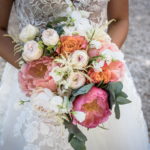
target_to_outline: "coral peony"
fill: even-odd
[[[93,81],[93,83],[98,83],[102,81],[104,81],[104,83],[107,83],[111,81],[111,82],[115,81],[113,82],[117,81],[121,81],[124,75],[125,70],[125,66],[124,63],[123,63],[119,61],[114,61],[109,64],[110,65],[105,64],[101,69],[102,69],[101,72],[97,72],[93,70],[95,69],[90,69],[88,73],[88,74]]]
[[[85,50],[87,47],[88,43],[84,36],[79,36],[75,35],[77,36],[62,36],[60,39],[61,44],[59,48],[56,50],[58,54],[59,53],[64,53],[62,54],[67,53],[71,53],[75,51],[76,50]]]
[[[21,87],[23,91],[25,91],[27,95],[31,95],[31,94],[33,90],[34,89],[38,87],[47,88],[53,91],[56,91],[56,84],[51,76],[49,76],[49,72],[52,70],[53,66],[53,60],[50,58],[45,56],[37,60],[33,61],[28,63],[23,66],[22,67],[20,72],[19,73],[19,82]]]
[[[108,96],[107,92],[102,89],[96,87],[92,87],[90,91],[86,94],[78,96],[73,103],[73,111],[75,111],[84,112],[86,115],[85,120],[82,122],[78,121],[74,115],[73,118],[73,123],[75,124],[79,124],[88,128],[94,128],[98,126],[100,124],[108,120],[108,118],[111,114],[111,112],[109,108],[108,100]]]
[[[99,56],[103,51],[108,50],[112,51],[113,52],[120,52],[120,51],[116,44],[112,43],[103,43],[100,49],[96,49],[92,48],[88,50],[88,55],[91,57]]]

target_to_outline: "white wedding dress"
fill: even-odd
[[[18,70],[13,67],[8,63],[5,68],[4,73],[2,79],[0,90],[0,150],[73,150],[68,142],[68,133],[62,125],[56,126],[43,123],[39,119],[32,111],[29,104],[27,104],[19,109],[15,107],[17,102],[22,99],[27,99],[23,94],[19,88],[18,83],[17,76]],[[132,100],[132,103],[121,107],[121,120],[116,120],[113,114],[107,123],[105,123],[105,127],[109,130],[104,130],[99,128],[93,129],[88,131],[82,127],[80,127],[88,139],[87,144],[87,150],[149,150],[148,138],[148,134],[147,129],[141,108],[141,100],[136,91],[136,90],[131,76],[127,68],[127,71],[124,81],[124,91],[129,95],[129,99]],[[13,22],[9,29],[9,33],[13,34],[14,36],[18,34],[18,28],[20,29],[27,24],[32,24],[37,26],[41,28],[51,19],[55,16],[64,15],[69,4],[70,0],[16,0],[14,4],[15,7],[17,20],[16,21],[13,15]],[[89,19],[96,23],[101,24],[106,20],[107,12],[107,6],[108,0],[80,0],[75,2],[76,7],[81,10],[85,10],[91,12]]]

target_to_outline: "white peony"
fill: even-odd
[[[89,59],[89,57],[86,51],[82,50],[76,50],[76,51],[72,53],[71,58],[71,62],[74,66],[75,67],[79,69],[83,69],[82,68],[87,66]]]
[[[57,32],[58,31],[56,31],[53,29],[46,29],[48,30],[44,30],[42,34],[42,39],[45,45],[49,46],[52,45],[56,45],[57,44],[59,40],[59,36]]]
[[[73,111],[73,114],[77,121],[79,121],[81,124],[84,120],[85,122],[86,116],[87,115],[83,112],[79,111],[75,111],[74,113]]]
[[[19,36],[19,39],[24,42],[31,41],[29,40],[34,40],[34,39],[39,33],[39,31],[37,27],[33,26],[30,24],[28,25],[22,29],[22,30]]]
[[[86,81],[86,79],[84,75],[82,73],[78,72],[74,72],[72,73],[71,73],[67,81],[68,81],[69,86],[73,89],[77,89],[84,85]]]
[[[59,113],[63,104],[63,98],[59,96],[54,96],[50,101],[50,110],[56,113]]]
[[[99,49],[102,47],[102,43],[101,42],[96,40],[92,40],[90,43],[90,48],[94,48]]]
[[[54,96],[53,92],[52,92],[48,89],[37,89],[39,90],[35,90],[31,96],[31,103],[34,110],[42,112],[49,112],[51,107],[50,105],[50,101],[53,97]]]
[[[31,61],[39,59],[42,55],[43,54],[43,50],[39,47],[39,44],[35,41],[28,41],[24,46],[24,50],[23,51],[22,56],[25,61]]]

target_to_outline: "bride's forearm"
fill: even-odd
[[[127,36],[128,32],[129,21],[127,20],[121,20],[114,22],[111,24],[110,25],[108,29],[108,33],[111,37],[112,38],[112,42],[116,43],[120,48],[121,48],[121,47],[125,41]]]
[[[6,30],[2,29],[0,29],[0,56],[2,57],[11,64],[17,68],[19,68],[19,66],[17,62],[17,61],[20,56],[19,54],[14,55],[14,49],[13,51],[14,47],[14,44],[13,44],[11,39],[3,36],[5,35],[3,34],[7,34]]]

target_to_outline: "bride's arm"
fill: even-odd
[[[128,32],[129,21],[128,4],[128,0],[110,0],[109,4],[108,5],[108,18],[109,20],[114,19],[116,19],[116,22],[114,22],[109,26],[108,31],[108,32],[111,37],[113,42],[115,43],[120,47],[121,47],[125,40],[127,36]]]
[[[9,18],[11,10],[13,4],[13,0],[0,0],[0,56],[3,57],[3,58],[14,66],[18,68],[19,67],[17,63],[16,64],[16,60],[19,58],[19,54],[14,56],[13,47],[14,49],[14,44],[12,44],[12,40],[9,38],[4,37],[4,36],[2,35],[7,34],[7,30]]]

